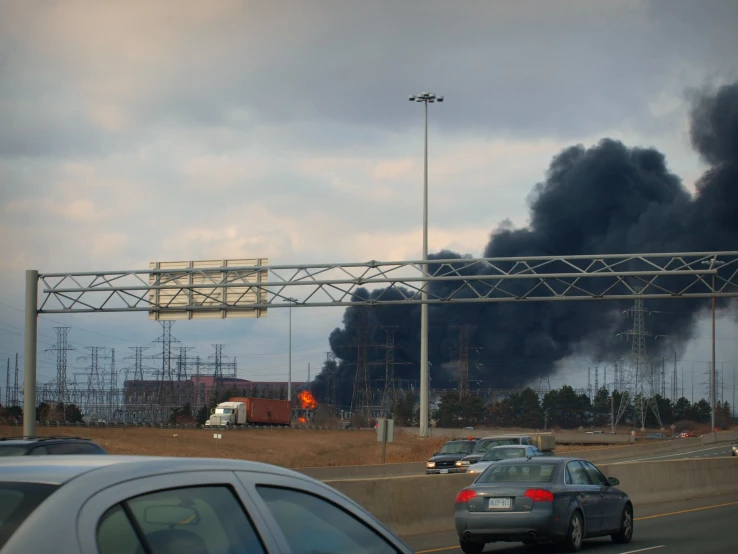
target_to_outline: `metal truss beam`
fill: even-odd
[[[41,298],[38,313],[133,312],[232,311],[288,307],[330,307],[435,304],[448,304],[590,300],[619,300],[639,298],[687,298],[738,297],[738,252],[715,252],[639,254],[588,256],[547,256],[496,258],[470,258],[430,260],[427,277],[422,274],[423,261],[349,263],[208,268],[39,274]],[[254,282],[253,276],[267,270],[268,281]],[[428,301],[422,299],[423,282],[428,282]],[[260,299],[258,303],[246,303],[245,297]],[[166,301],[156,302],[154,298],[166,296]],[[168,291],[167,295],[157,295],[155,291]]]

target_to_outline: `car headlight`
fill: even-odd
[[[461,460],[459,461],[458,461],[454,464],[458,467],[464,466],[468,466],[470,465],[469,461]]]
[[[435,468],[435,462],[427,462],[426,465],[427,468]]]

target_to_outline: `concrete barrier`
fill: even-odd
[[[326,483],[355,500],[401,536],[453,531],[454,527],[453,516],[455,497],[458,491],[470,484],[476,476],[463,474],[442,476],[415,476],[369,479],[327,480]],[[607,477],[617,477],[620,481],[619,487],[629,494],[636,506],[679,500],[706,497],[738,492],[738,458],[718,458],[647,462],[617,465],[597,465]]]
[[[313,478],[321,480],[336,479],[379,478],[407,476],[416,476],[425,474],[425,462],[405,462],[380,465],[373,464],[369,465],[339,466],[293,468],[293,470]]]

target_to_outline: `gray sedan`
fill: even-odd
[[[633,505],[627,494],[616,487],[620,482],[613,477],[607,478],[590,462],[574,458],[537,457],[530,459],[515,459],[496,462],[486,470],[469,486],[457,493],[455,510],[455,524],[461,548],[466,553],[481,553],[486,543],[501,541],[526,543],[551,542],[563,543],[567,551],[574,552],[581,550],[583,539],[610,535],[617,544],[631,542],[633,531]]]
[[[317,552],[376,554],[412,554],[412,550],[369,513],[347,497],[321,482],[289,470],[265,464],[238,460],[118,456],[55,456],[6,458],[0,462],[0,553],[104,554],[248,554],[285,553],[310,554]]]
[[[518,458],[519,459],[531,458],[544,456],[543,452],[534,446],[512,445],[493,447],[486,451],[477,463],[465,467],[465,472],[469,474],[481,474],[491,465],[502,460]]]

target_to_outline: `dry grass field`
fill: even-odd
[[[369,431],[328,431],[283,429],[279,430],[254,429],[233,431],[221,431],[222,438],[216,442],[212,431],[184,429],[126,428],[53,428],[38,426],[37,435],[78,436],[91,439],[99,443],[111,454],[180,456],[185,457],[223,457],[259,461],[291,468],[303,467],[381,464],[381,444],[377,442],[376,433]],[[410,462],[421,462],[429,458],[447,439],[442,437],[421,439],[406,433],[395,432],[393,443],[387,445],[387,463]],[[12,436],[22,434],[21,427],[0,426],[0,436]],[[560,446],[556,448],[557,453],[585,448]]]

